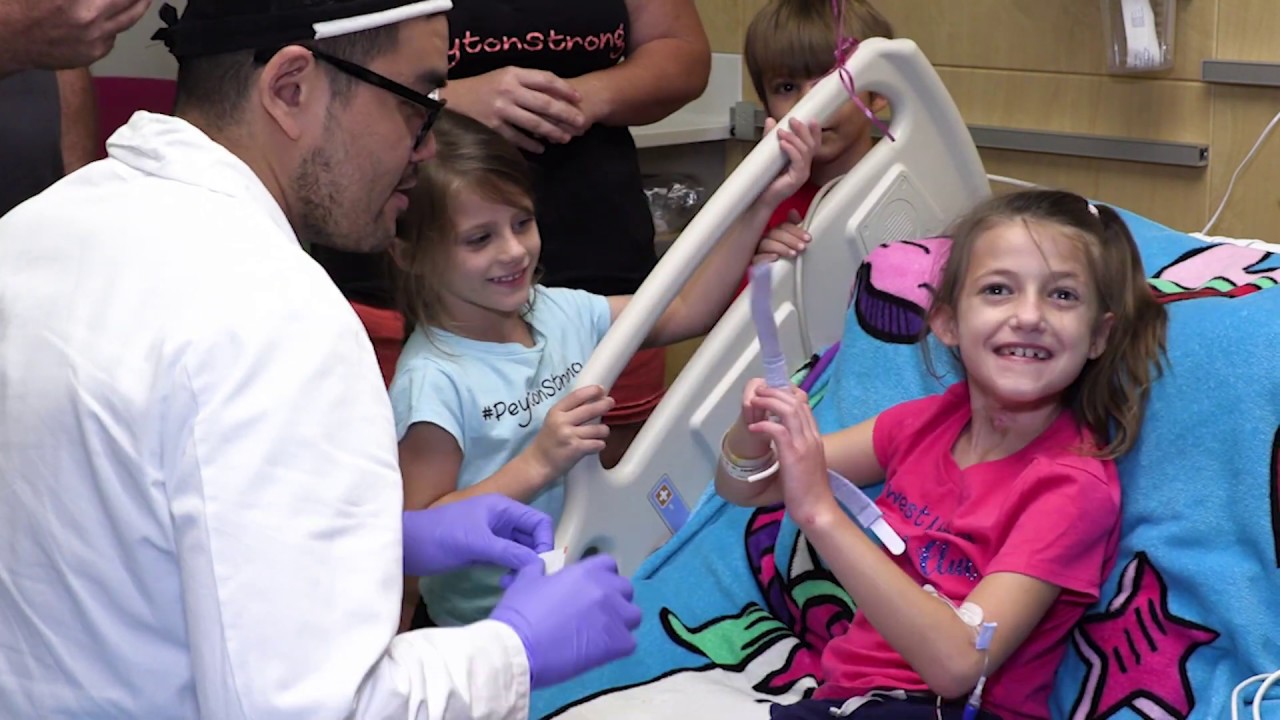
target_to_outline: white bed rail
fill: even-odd
[[[801,264],[773,263],[774,309],[782,342],[792,366],[841,337],[850,284],[865,252],[881,242],[935,234],[990,190],[967,128],[937,75],[914,41],[873,39],[864,42],[846,63],[859,91],[873,91],[887,98],[894,114],[889,129],[897,141],[883,140],[847,175],[825,191],[810,210],[806,224],[814,239]],[[736,416],[746,380],[762,373],[746,296],[737,300],[702,344],[616,468],[605,470],[594,455],[583,459],[568,474],[565,512],[557,531],[557,546],[567,546],[570,561],[599,550],[615,555],[621,570],[630,576],[649,553],[668,539],[711,482],[722,434]],[[765,136],[686,227],[604,338],[577,379],[578,386],[597,384],[609,388],[658,318],[734,219],[756,199],[786,163],[774,131]],[[800,101],[780,125],[792,117],[823,122],[848,99],[838,74],[831,74]]]

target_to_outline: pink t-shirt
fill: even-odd
[[[886,484],[877,502],[889,523],[905,539],[908,551],[893,560],[918,584],[931,584],[958,606],[986,574],[1012,571],[1039,579],[1064,589],[1038,625],[986,684],[982,706],[1008,720],[1048,718],[1048,699],[1056,670],[1066,648],[1067,633],[1095,600],[1114,563],[1119,535],[1120,487],[1114,463],[1079,454],[1092,435],[1065,410],[1040,436],[1012,456],[959,469],[950,451],[972,415],[967,384],[961,381],[942,394],[903,403],[878,415],[873,432],[874,451],[886,474]],[[928,689],[921,678],[860,613],[845,634],[827,645],[822,660],[825,681],[814,696],[821,699],[847,699],[875,688]]]

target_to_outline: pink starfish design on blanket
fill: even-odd
[[[1089,666],[1089,671],[1071,715],[1072,720],[1098,720],[1109,717],[1127,706],[1150,720],[1185,720],[1195,704],[1186,667],[1191,654],[1198,648],[1216,640],[1220,633],[1172,614],[1168,606],[1168,589],[1163,579],[1145,553],[1139,551],[1124,570],[1118,591],[1105,612],[1084,618],[1074,633],[1076,648]]]

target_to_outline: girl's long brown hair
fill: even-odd
[[[950,235],[954,241],[930,313],[945,309],[954,313],[968,269],[970,256],[977,239],[990,228],[1005,222],[1042,223],[1062,228],[1081,243],[1095,291],[1099,297],[1099,317],[1108,312],[1115,316],[1103,354],[1086,362],[1080,376],[1064,392],[1064,402],[1103,445],[1096,454],[1111,460],[1128,452],[1137,441],[1152,383],[1162,374],[1166,348],[1167,312],[1150,291],[1136,242],[1119,213],[1106,205],[1094,205],[1079,195],[1057,190],[1033,190],[994,197],[977,206],[955,226]]]
[[[433,157],[420,164],[417,184],[409,193],[409,208],[399,221],[396,263],[399,268],[396,285],[400,309],[409,328],[446,328],[448,324],[439,288],[449,268],[448,260],[455,237],[451,199],[459,189],[478,192],[492,201],[533,211],[534,188],[528,164],[518,149],[494,130],[462,114],[445,110],[433,128],[437,151]]]

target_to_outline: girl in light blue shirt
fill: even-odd
[[[537,285],[540,247],[529,168],[519,149],[481,123],[447,111],[435,127],[436,155],[423,163],[393,251],[400,273],[402,309],[414,328],[401,355],[390,390],[399,440],[406,509],[417,509],[485,493],[501,493],[541,509],[558,520],[564,507],[563,474],[582,457],[602,451],[609,428],[598,421],[614,404],[599,385],[570,390],[592,351],[630,300],[630,296],[606,297],[576,290]],[[720,241],[646,337],[645,347],[666,345],[706,333],[727,308],[757,248],[771,210],[807,180],[814,149],[821,140],[818,126],[795,122],[778,136],[790,163]],[[422,579],[420,587],[433,623],[450,627],[485,619],[500,597],[501,568],[475,568],[448,575]]]

